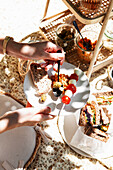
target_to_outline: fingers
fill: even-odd
[[[34,121],[37,122],[35,121],[39,122],[43,122],[44,121],[53,119],[55,116],[46,114],[37,114],[39,115],[35,115],[33,118]]]
[[[45,68],[46,72],[47,71],[53,67],[53,70],[57,71],[58,69],[58,65],[57,61],[45,60],[45,63],[41,64],[41,67]],[[61,60],[60,64],[62,65],[63,63]]]
[[[45,67],[45,71],[47,71],[53,67],[53,66],[54,65],[50,64]]]
[[[47,59],[57,61],[57,60],[61,60],[62,62],[62,64],[65,59],[65,53],[64,52],[60,53],[54,52],[55,53],[51,52],[53,53],[47,53]]]
[[[43,108],[40,112],[35,114],[35,116],[33,116],[33,120],[38,121],[36,122],[40,122],[53,119],[54,118],[56,117],[54,115],[50,115],[51,109],[50,107],[46,107],[44,108]]]
[[[45,115],[50,113],[51,112],[51,108],[49,107],[45,107],[41,110],[40,114],[43,113],[41,114],[45,114]]]
[[[62,65],[65,58],[65,53],[62,47],[59,46],[53,43],[48,41],[49,42],[45,42],[47,43],[46,46],[45,50],[47,59],[57,61],[57,60],[61,60],[62,62],[61,63]]]
[[[47,40],[46,45],[45,51],[55,53],[53,52],[57,52],[59,49],[62,53],[63,51],[62,47],[59,46],[49,41],[48,42]]]

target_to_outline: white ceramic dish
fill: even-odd
[[[58,121],[60,131],[63,138],[68,145],[76,152],[84,156],[90,157],[90,155],[88,155],[88,154],[84,152],[79,149],[77,149],[77,148],[70,145],[70,143],[72,139],[72,138],[75,133],[77,129],[77,122],[75,118],[74,114],[77,114],[79,111],[79,109],[73,114],[62,116],[59,117],[59,123]]]
[[[33,83],[30,72],[28,72],[25,78],[24,83],[24,91],[27,99],[29,103],[33,106],[37,106],[42,105],[40,106],[46,105],[50,107],[51,107],[52,111],[51,114],[56,115],[58,114],[62,107],[61,96],[57,98],[53,94],[52,88],[50,91],[47,96],[47,100],[43,103],[40,103],[40,97],[38,96],[37,95],[36,89]],[[87,101],[89,97],[90,93],[90,87],[88,79],[86,75],[80,69],[81,73],[81,76],[80,74],[79,79],[77,83],[77,91],[73,97],[72,98],[70,104],[65,106],[64,109],[63,114],[69,114],[76,111],[78,109],[82,107]],[[71,64],[64,62],[62,66],[61,65],[60,73],[63,74],[72,75],[70,74],[74,73],[75,66]],[[50,69],[48,72],[49,78],[50,76],[55,74],[55,70],[54,72],[53,69]]]
[[[107,143],[99,141],[95,139],[81,133],[79,129],[79,132],[77,138],[75,137],[77,132],[79,128],[78,123],[80,113],[80,109],[79,108],[76,112],[69,115],[61,116],[59,118],[59,128],[62,136],[66,143],[76,152],[86,157],[95,158],[97,159],[102,158],[106,158],[112,156],[113,156],[113,137],[109,137],[111,138],[106,142]]]

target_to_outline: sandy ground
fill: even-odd
[[[38,30],[38,27],[42,18],[43,17],[46,4],[46,0],[7,0],[3,0],[5,1],[0,0],[0,36],[3,37],[7,35],[9,36],[13,36],[15,40],[19,41],[22,38],[29,34]],[[60,0],[53,0],[55,1],[50,1],[48,11],[47,16],[49,16],[64,10],[67,9],[67,8],[64,3]]]

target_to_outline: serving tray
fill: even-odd
[[[106,13],[110,3],[110,0],[102,0],[102,2],[99,8],[94,10],[85,10],[80,4],[80,0],[62,0],[65,4],[76,17],[78,20],[85,24],[95,24],[93,23],[101,22],[102,21],[104,16]],[[111,15],[113,15],[113,11],[112,9]]]

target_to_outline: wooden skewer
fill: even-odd
[[[47,0],[45,9],[43,18],[46,16],[49,4],[50,0]]]
[[[68,9],[66,10],[65,10],[56,14],[53,15],[45,18],[44,16],[41,21],[42,22],[43,22],[53,18],[58,16],[63,15],[67,13],[69,13],[69,9]]]
[[[101,45],[103,35],[105,31],[108,20],[110,16],[111,10],[112,12],[113,4],[113,0],[111,0],[110,5],[109,3],[109,7],[104,20],[102,28],[100,32],[96,46],[94,52],[94,54],[90,63],[90,64],[89,68],[87,72],[87,76],[90,80],[90,78],[93,68],[94,64],[96,60],[96,58],[98,54],[100,45]]]

